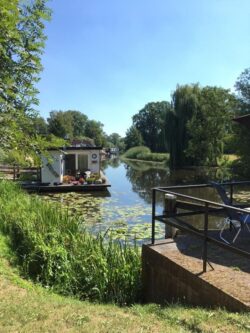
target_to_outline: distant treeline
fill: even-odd
[[[248,147],[250,141],[246,138],[246,134],[242,135],[242,129],[238,126],[233,124],[232,119],[235,115],[240,115],[250,112],[250,68],[244,71],[239,77],[236,82],[235,87],[237,94],[231,93],[228,89],[212,86],[202,87],[198,84],[182,85],[178,85],[172,94],[170,102],[165,101],[148,103],[145,107],[132,117],[132,126],[128,129],[124,140],[126,149],[136,146],[140,146],[144,145],[150,148],[152,152],[170,152],[170,167],[175,168],[182,167],[188,165],[205,165],[214,166],[224,153],[235,153],[242,157],[241,161],[250,156]],[[247,160],[243,165],[250,165]]]

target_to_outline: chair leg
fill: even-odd
[[[240,227],[235,236],[232,242],[233,244],[235,242],[242,229],[242,227]]]
[[[230,244],[222,235],[227,225],[230,224],[231,226],[231,220],[228,218],[226,218],[223,226],[220,232],[220,237],[225,243]]]

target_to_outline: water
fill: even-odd
[[[205,183],[213,179],[224,179],[230,176],[227,170],[220,169],[207,169],[203,168],[194,170],[190,169],[171,172],[167,167],[157,165],[157,164],[138,162],[123,162],[119,159],[114,159],[103,163],[103,169],[112,187],[106,192],[84,193],[79,192],[50,194],[43,195],[44,200],[56,201],[61,203],[63,208],[68,210],[69,214],[76,215],[81,219],[82,225],[87,227],[92,233],[112,233],[112,238],[126,239],[149,240],[151,235],[151,188],[159,186],[168,186],[173,185]],[[185,194],[207,199],[214,201],[220,201],[214,189],[208,188],[209,189],[185,190]],[[189,218],[190,223],[202,228],[204,216],[196,217]],[[158,238],[162,237],[164,233],[162,224],[157,224],[156,229]],[[211,217],[209,221],[212,228],[217,228],[221,222]],[[162,213],[162,197],[157,197],[157,212]]]

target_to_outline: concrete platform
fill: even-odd
[[[202,272],[203,263],[201,257],[202,243],[188,235],[181,235],[174,240],[170,238],[165,240],[157,241],[155,245],[144,245],[142,249],[143,273],[143,284],[145,299],[146,302],[152,302],[163,303],[175,301],[179,301],[194,305],[214,307],[224,307],[231,311],[250,311],[250,264],[249,260],[238,256],[210,244],[208,248],[208,257],[212,267],[208,266],[206,274]],[[247,244],[250,246],[250,234],[248,234]]]

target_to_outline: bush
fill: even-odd
[[[140,146],[136,147],[134,147],[128,150],[123,156],[123,157],[133,159],[143,160],[148,161],[159,162],[163,162],[169,160],[169,154],[165,153],[152,153],[148,147]]]
[[[119,304],[131,304],[140,298],[140,279],[141,261],[138,247],[120,243],[105,239],[101,236],[93,236],[85,230],[81,230],[83,222],[75,218],[71,218],[54,203],[45,203],[38,198],[25,193],[14,184],[6,181],[0,181],[0,230],[10,237],[11,244],[16,253],[24,275],[56,291],[66,295],[74,295],[81,299],[87,299],[106,302],[115,302]]]
[[[123,156],[126,158],[130,158],[134,159],[133,158],[137,159],[137,156],[140,154],[146,154],[151,153],[150,149],[147,147],[141,146],[137,146],[139,147],[135,147],[128,149],[130,150],[127,150]]]

